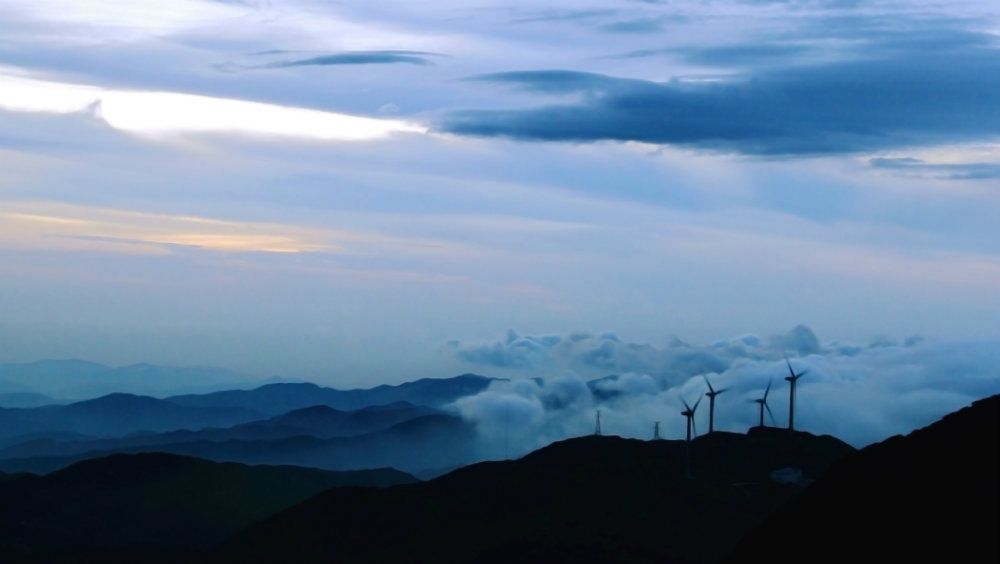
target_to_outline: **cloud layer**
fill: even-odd
[[[796,396],[796,428],[818,434],[832,434],[858,447],[924,426],[949,412],[1000,391],[1000,341],[929,341],[914,337],[901,344],[882,341],[863,346],[830,343],[820,346],[809,328],[799,326],[787,334],[764,340],[751,335],[698,348],[676,342],[664,348],[624,343],[609,335],[599,337],[543,338],[509,336],[501,342],[486,348],[457,349],[462,359],[504,364],[518,357],[520,363],[550,363],[550,368],[537,373],[555,375],[495,383],[488,391],[458,401],[454,407],[479,426],[487,457],[499,457],[502,439],[506,439],[508,455],[517,456],[552,441],[592,433],[600,410],[602,433],[645,439],[652,438],[654,423],[659,422],[663,438],[678,439],[684,437],[683,401],[692,405],[708,391],[706,377],[716,390],[726,389],[717,396],[715,429],[742,433],[757,423],[759,406],[754,402],[770,383],[768,425],[788,426],[788,361],[800,378]],[[571,370],[560,371],[556,364],[579,366],[597,360],[610,376],[591,380]],[[702,401],[694,420],[699,433],[708,430],[708,401]],[[631,360],[630,370],[623,371],[625,355]]]
[[[500,136],[533,141],[638,141],[758,155],[807,155],[861,152],[994,138],[1000,130],[1000,99],[990,93],[1000,90],[1000,49],[978,47],[974,52],[925,54],[918,58],[908,55],[868,60],[843,61],[758,71],[747,76],[723,77],[715,80],[655,82],[568,71],[525,71],[480,76],[476,81],[511,86],[534,93],[577,96],[578,101],[517,110],[452,111],[437,125],[440,130],[463,135]]]

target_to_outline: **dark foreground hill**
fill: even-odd
[[[774,514],[760,529],[747,536],[727,562],[797,562],[809,559],[808,554],[821,554],[824,561],[841,562],[860,560],[878,562],[975,562],[994,563],[1000,561],[1000,463],[1000,394],[977,402],[925,428],[872,445],[836,465],[803,494]]]
[[[333,472],[288,466],[250,466],[232,463],[219,463],[188,457],[159,453],[120,455],[85,461],[46,476],[27,475],[7,476],[0,484],[0,562],[73,560],[78,553],[96,555],[99,548],[107,551],[99,560],[111,558],[121,547],[156,546],[150,555],[186,551],[213,546],[245,526],[330,488],[344,485],[385,486],[415,482],[413,477],[392,469],[345,472]]]
[[[561,441],[514,461],[479,463],[427,482],[384,489],[341,488],[324,493],[241,532],[207,559],[216,562],[497,562],[710,562],[730,551],[738,539],[805,486],[801,483],[777,483],[771,476],[777,469],[796,469],[777,474],[811,477],[821,474],[831,463],[853,453],[855,449],[833,438],[783,430],[758,430],[748,435],[719,433],[697,439],[690,446],[692,479],[686,478],[686,444],[681,441],[647,441],[597,436]]]

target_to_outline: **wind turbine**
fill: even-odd
[[[693,419],[697,408],[701,400],[700,396],[698,400],[693,407],[688,405],[686,401],[682,399],[685,409],[686,410],[681,412],[682,416],[686,417],[687,421],[686,441],[690,441],[692,437],[692,428],[695,427]],[[696,434],[696,427],[695,429],[695,436]]]
[[[798,379],[805,375],[808,371],[804,370],[798,374],[794,372],[787,357],[785,357],[786,363],[788,367],[790,375],[785,377],[785,380],[790,382],[789,415],[789,430],[794,430],[794,407],[796,392],[796,383]]]
[[[762,398],[750,400],[760,405],[760,409],[759,426],[762,427],[764,426],[764,410],[766,409],[772,420],[774,423],[774,417],[772,412],[767,404],[767,398],[772,382],[770,379],[765,390],[765,392]]]
[[[710,411],[709,416],[709,428],[708,432],[710,433],[714,432],[714,405],[716,396],[727,390],[729,388],[724,388],[717,390],[713,389],[707,376],[703,376],[710,391],[704,394],[709,397],[710,401],[709,407]]]

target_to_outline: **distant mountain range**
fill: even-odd
[[[216,461],[228,461],[252,464],[294,465],[332,470],[352,470],[392,466],[398,469],[427,476],[477,460],[474,428],[457,416],[446,414],[432,414],[415,417],[378,431],[347,437],[320,438],[304,434],[267,439],[231,439],[216,441],[199,438],[196,432],[189,440],[167,441],[177,433],[110,440],[60,443],[52,441],[22,443],[5,449],[6,453],[26,455],[0,459],[0,470],[7,472],[49,473],[84,459],[106,456],[113,453],[164,452],[199,457]],[[38,454],[42,449],[53,454]]]
[[[377,431],[420,416],[445,413],[435,409],[403,402],[345,412],[325,406],[314,406],[293,411],[283,415],[267,418],[259,413],[238,408],[192,408],[180,407],[166,401],[134,396],[116,399],[134,404],[127,409],[81,416],[80,411],[69,408],[47,408],[9,412],[0,409],[0,423],[6,432],[0,433],[0,459],[7,458],[77,454],[86,451],[183,442],[239,440],[271,440],[304,435],[323,438],[352,436]],[[94,418],[105,427],[117,424],[115,435],[99,438],[103,433],[83,434],[69,430],[93,427]],[[158,406],[175,417],[158,419],[152,416],[155,409],[133,417],[136,408],[147,404]],[[233,426],[205,426],[206,421],[232,418]],[[109,403],[102,398],[85,404],[90,407]],[[32,422],[32,426],[25,428],[24,420]],[[172,431],[179,420],[181,429]]]
[[[190,366],[162,366],[143,363],[119,367],[113,367],[77,359],[48,360],[27,363],[0,363],[0,407],[25,408],[67,403],[119,393],[171,399],[175,404],[196,407],[241,407],[272,415],[314,405],[325,405],[343,410],[354,410],[366,406],[387,404],[402,401],[437,407],[460,397],[484,390],[492,379],[468,373],[454,378],[423,379],[398,385],[382,385],[368,389],[336,390],[309,383],[263,382],[222,368]]]
[[[147,452],[153,450],[202,457],[206,459],[261,464],[291,464],[336,470],[390,466],[427,476],[478,460],[475,450],[475,428],[443,408],[457,399],[484,390],[493,379],[467,374],[452,378],[420,380],[395,386],[380,386],[365,390],[337,390],[309,384],[270,384],[251,390],[234,390],[198,395],[173,396],[163,399],[119,393],[74,403],[27,408],[0,408],[0,470],[47,473],[80,460],[120,452]]]
[[[366,407],[403,402],[440,408],[462,397],[478,393],[486,389],[495,379],[473,374],[465,374],[454,377],[438,379],[427,378],[396,385],[382,385],[368,389],[338,390],[307,383],[295,384],[287,383],[267,385],[251,390],[231,390],[198,395],[170,396],[168,400],[179,405],[195,407],[244,408],[274,415],[316,405],[323,405],[342,410],[355,410]]]
[[[117,455],[81,462],[45,476],[0,474],[0,561],[9,562],[428,562],[633,562],[684,563],[831,560],[996,562],[1000,521],[998,453],[1000,446],[1000,396],[994,396],[953,414],[927,428],[858,450],[832,437],[759,426],[744,434],[717,432],[691,440],[641,440],[592,435],[558,442],[516,460],[472,464],[424,483],[388,470],[351,475],[385,487],[332,487],[323,471],[289,467],[249,467],[164,454]],[[431,413],[390,427],[404,449],[423,432],[422,420],[449,417]],[[322,410],[289,414],[290,421],[330,415]]]
[[[45,406],[33,408],[0,408],[0,444],[9,443],[11,438],[28,435],[67,432],[93,437],[121,436],[138,432],[163,432],[181,429],[199,429],[207,427],[225,427],[265,418],[263,413],[244,408],[193,407],[180,405],[170,401],[129,394],[117,393],[66,405]]]
[[[77,359],[49,359],[28,363],[0,363],[0,407],[35,407],[45,404],[35,402],[60,403],[93,398],[117,392],[162,397],[169,394],[186,393],[200,393],[228,389],[261,386],[261,381],[223,369],[211,367],[179,367],[161,366],[142,363],[120,367],[112,367]]]

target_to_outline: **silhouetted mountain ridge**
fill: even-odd
[[[324,405],[340,410],[355,410],[370,406],[391,404],[402,401],[437,408],[441,408],[461,397],[477,393],[487,388],[494,379],[473,374],[464,374],[449,378],[427,378],[396,385],[382,385],[366,389],[339,390],[308,383],[286,383],[270,384],[251,390],[231,390],[206,394],[173,396],[166,398],[180,405],[207,407],[241,407],[275,415],[279,415],[294,410],[319,405]]]
[[[159,453],[119,455],[85,461],[46,476],[22,475],[0,481],[0,561],[37,557],[41,560],[56,559],[60,550],[73,552],[96,547],[119,547],[146,543],[158,546],[190,549],[215,545],[240,528],[329,488],[348,485],[383,486],[415,482],[413,477],[392,469],[345,472],[333,472],[289,466],[252,466],[230,463],[217,463],[195,458]]]
[[[70,432],[97,437],[112,436],[122,436],[139,431],[162,432],[183,429],[195,430],[207,427],[225,427],[261,419],[265,417],[262,413],[240,407],[207,407],[185,406],[165,400],[125,393],[115,393],[93,399],[64,405],[53,405],[34,408],[0,408],[0,438],[9,443],[11,438],[40,433]]]
[[[801,560],[813,556],[840,562],[862,556],[884,561],[938,559],[963,562],[996,561],[1000,395],[976,403],[924,429],[858,451],[833,437],[775,428],[752,428],[746,435],[719,431],[690,441],[644,441],[606,436],[590,436],[556,442],[516,460],[472,464],[425,483],[406,483],[382,489],[349,486],[326,490],[248,526],[214,549],[179,548],[175,543],[82,546],[79,537],[88,528],[77,520],[69,532],[45,523],[27,528],[6,514],[0,521],[0,549],[49,546],[74,548],[70,553],[44,553],[46,561],[161,562],[477,562],[715,562],[729,555],[732,562]],[[171,481],[175,467],[187,464],[182,457],[102,468],[112,457],[45,476],[0,476],[0,496],[10,500],[18,519],[42,508],[98,520],[114,507],[72,500],[100,496],[110,488],[127,489],[142,511],[162,512],[150,502],[205,491]],[[422,427],[409,421],[395,430],[404,446]],[[45,482],[50,491],[64,492],[57,504],[36,486]],[[114,518],[94,529],[136,526]],[[246,484],[228,490],[236,496]],[[128,542],[144,542],[133,534]],[[145,493],[131,484],[145,484]]]
[[[797,550],[775,551],[774,547],[793,538],[795,545],[817,551],[828,561],[850,561],[860,554],[871,561],[895,561],[1000,562],[1000,394],[977,401],[927,427],[864,448],[856,455],[837,463],[808,490],[771,516],[760,529],[747,536],[727,561],[735,563],[765,559],[770,562],[797,562],[803,555]]]
[[[772,482],[770,473],[791,463],[819,474],[834,461],[855,452],[852,447],[834,439],[787,431],[753,436],[728,433],[700,437],[688,445],[681,441],[646,441],[603,436],[584,437],[557,442],[515,461],[485,462],[461,468],[429,482],[376,491],[350,488],[326,492],[260,523],[237,535],[213,556],[214,561],[235,562],[249,557],[258,562],[277,562],[286,557],[301,562],[507,562],[514,560],[549,562],[708,562],[722,555],[737,539],[804,486]],[[686,478],[686,453],[690,447],[692,480]]]
[[[95,444],[125,445],[103,450],[92,450],[65,456],[38,456],[0,459],[0,469],[9,472],[48,473],[87,458],[103,457],[111,454],[158,451],[203,458],[221,462],[240,462],[250,464],[294,465],[333,470],[351,470],[389,466],[410,472],[422,472],[429,469],[454,467],[476,459],[475,446],[476,435],[473,426],[456,416],[442,413],[433,413],[415,417],[377,431],[348,437],[319,438],[302,434],[269,439],[228,439],[217,441],[204,440],[199,433],[175,433],[135,439],[136,443],[130,444],[128,440],[100,441]],[[178,442],[162,442],[162,437],[182,437]]]

